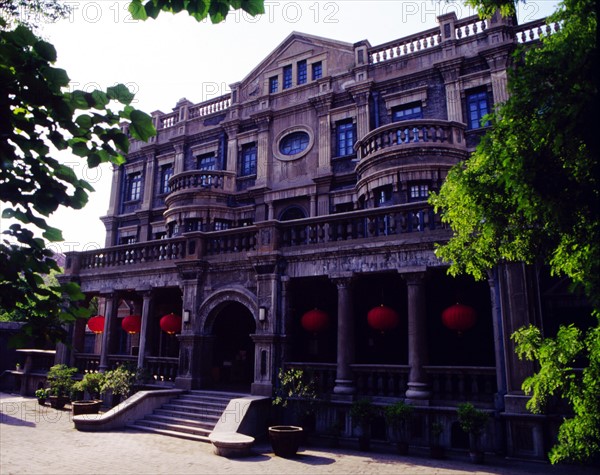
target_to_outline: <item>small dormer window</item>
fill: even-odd
[[[322,66],[322,62],[320,60],[319,62],[313,63],[312,66],[312,79],[313,81],[322,78],[323,72]]]
[[[307,62],[306,60],[302,60],[297,63],[297,85],[301,85],[306,83],[307,81]]]
[[[289,65],[283,68],[283,89],[287,89],[292,87],[292,67],[293,66]]]

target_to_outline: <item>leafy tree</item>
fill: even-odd
[[[598,58],[596,40],[596,2],[592,0],[565,0],[550,20],[560,22],[560,32],[543,38],[540,46],[516,50],[515,67],[509,78],[510,98],[489,117],[493,125],[470,158],[452,169],[438,195],[434,195],[431,201],[454,232],[452,240],[436,249],[437,255],[449,262],[451,274],[468,273],[477,278],[484,278],[488,270],[502,261],[523,262],[548,266],[553,274],[568,277],[574,286],[581,288],[591,303],[595,317],[600,318],[600,180],[597,123]],[[551,461],[572,460],[583,461],[600,452],[600,400],[597,395],[600,378],[600,323],[586,332],[573,326],[562,327],[555,338],[545,337],[539,328],[531,327],[519,330],[514,336],[518,355],[538,363],[540,370],[524,382],[523,389],[532,396],[528,407],[535,412],[541,412],[549,395],[559,394],[569,402],[575,414],[560,427],[559,441],[550,454]],[[504,11],[515,11],[508,0],[467,0],[488,15],[495,7],[504,6]],[[587,361],[582,374],[572,369],[577,358]]]
[[[54,46],[40,38],[32,31],[40,20],[52,21],[68,14],[68,7],[55,0],[0,0],[0,121],[0,201],[8,205],[2,213],[2,218],[15,220],[0,243],[0,314],[8,314],[10,319],[24,318],[26,322],[18,344],[22,344],[32,336],[47,338],[53,341],[64,341],[66,334],[62,325],[90,313],[76,304],[84,298],[77,284],[44,285],[42,277],[59,269],[45,241],[62,241],[61,231],[47,224],[46,218],[61,206],[79,209],[83,207],[93,189],[89,183],[76,177],[73,171],[58,160],[59,152],[67,152],[86,160],[90,169],[106,161],[121,165],[129,147],[129,137],[144,141],[156,133],[149,115],[132,107],[133,94],[122,84],[90,92],[68,90],[69,78],[65,70],[53,66],[58,56]],[[209,16],[214,23],[223,20],[230,9],[242,9],[253,15],[263,12],[263,0],[133,0],[129,7],[135,18],[156,18],[160,11],[178,12],[186,10],[198,21]],[[123,121],[128,122],[127,130],[120,128]]]

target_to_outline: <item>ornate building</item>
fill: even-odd
[[[101,334],[90,334],[83,321],[75,327],[73,361],[83,370],[107,369],[127,360],[147,369],[156,381],[182,388],[238,389],[270,397],[279,367],[300,367],[315,377],[329,407],[316,423],[322,429],[354,399],[367,396],[381,402],[405,399],[418,407],[423,421],[412,433],[415,442],[427,445],[427,418],[439,417],[448,429],[443,436],[448,446],[461,447],[454,416],[457,403],[468,401],[493,412],[496,421],[487,430],[486,447],[522,456],[541,457],[551,442],[542,430],[547,421],[527,414],[520,385],[532,368],[515,357],[509,335],[523,324],[542,321],[541,286],[531,269],[516,264],[497,267],[486,282],[447,276],[446,265],[436,258],[434,246],[451,236],[427,202],[429,193],[439,189],[450,167],[467,158],[486,129],[482,117],[507,98],[507,68],[516,44],[538,40],[544,21],[519,25],[499,17],[486,22],[471,16],[460,21],[451,13],[439,17],[439,27],[374,47],[366,40],[353,44],[293,32],[226,95],[197,105],[182,98],[170,113],[152,113],[159,134],[148,143],[133,141],[125,165],[114,168],[110,207],[103,221],[107,229],[105,249],[68,254],[65,277],[78,281],[86,295],[99,298],[105,321]],[[176,336],[161,331],[160,318],[169,312],[182,316],[182,328]],[[122,330],[122,320],[131,313],[141,317],[130,334]],[[443,311],[458,302],[465,307],[451,314]],[[353,429],[346,424],[342,431],[349,436]]]

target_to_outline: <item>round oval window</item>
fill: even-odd
[[[287,156],[294,155],[302,152],[306,149],[309,144],[309,135],[305,132],[300,131],[289,134],[282,138],[279,145],[279,149],[282,154]]]

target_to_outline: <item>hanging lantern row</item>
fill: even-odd
[[[305,330],[313,333],[317,333],[326,330],[329,326],[329,315],[324,311],[316,308],[303,314],[301,318],[301,325]]]
[[[457,303],[445,309],[442,313],[442,323],[451,330],[457,331],[459,335],[463,332],[472,328],[475,324],[477,320],[477,313],[472,307],[458,303]]]
[[[161,318],[159,323],[162,330],[171,335],[181,332],[182,324],[182,320],[181,316],[179,316],[173,313],[169,313]]]
[[[181,332],[182,324],[182,320],[180,316],[171,313],[162,317],[159,322],[161,329],[170,335]],[[122,318],[121,325],[123,329],[130,334],[135,334],[140,332],[141,328],[141,317],[138,315],[130,315]],[[105,317],[101,315],[97,315],[90,318],[87,323],[88,328],[95,334],[99,334],[104,333]]]
[[[97,315],[92,317],[88,320],[87,325],[90,330],[91,331],[96,334],[100,334],[103,333],[104,329],[105,321],[105,317],[102,315]]]

